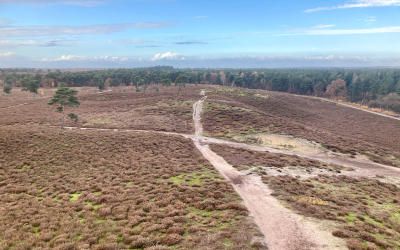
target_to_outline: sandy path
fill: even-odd
[[[30,104],[31,103],[21,103],[23,104],[19,104],[11,106],[4,107],[0,107],[0,109],[10,109],[18,107],[23,106]]]
[[[271,147],[265,146],[253,145],[215,138],[200,136],[203,130],[199,118],[200,116],[194,113],[195,127],[196,131],[195,135],[173,132],[146,130],[124,129],[95,128],[93,127],[65,127],[65,129],[72,130],[102,131],[106,132],[106,131],[126,133],[154,133],[164,135],[181,136],[188,139],[192,139],[197,141],[201,144],[217,144],[229,146],[235,148],[261,152],[268,152],[296,156],[331,164],[336,164],[353,169],[353,171],[342,171],[340,174],[353,177],[359,177],[374,178],[378,176],[384,181],[400,185],[400,168],[397,168],[373,162],[366,159],[355,159],[342,155],[338,155],[329,153],[309,154],[294,152],[287,150],[276,149]],[[198,102],[194,104],[199,106],[199,102]],[[198,110],[198,106],[194,107]]]
[[[234,168],[221,157],[211,150],[201,136],[203,131],[201,121],[201,115],[203,104],[205,97],[204,97],[193,105],[193,118],[195,125],[195,135],[192,139],[197,148],[208,161],[231,183],[238,194],[240,195],[254,220],[264,235],[269,249],[275,250],[280,250],[285,249],[289,250],[314,249],[345,249],[344,244],[340,239],[333,237],[329,231],[322,229],[320,225],[312,222],[284,207],[277,199],[272,196],[272,192],[261,180],[259,176],[251,175],[245,175]]]
[[[346,107],[369,113],[387,118],[394,119],[400,121],[400,117],[395,116],[370,110],[363,108],[358,107],[351,104],[340,102],[333,100],[332,100],[325,98],[313,96],[297,95],[294,94],[294,96],[311,99],[319,100],[323,102],[327,102]]]
[[[251,145],[243,143],[233,142],[221,139],[206,137],[200,137],[199,140],[203,143],[209,143],[225,145],[236,148],[254,151],[276,153],[296,156],[313,160],[316,160],[324,163],[340,165],[346,167],[354,169],[354,171],[342,171],[341,174],[354,177],[362,177],[373,178],[379,176],[381,176],[388,179],[388,181],[400,184],[400,168],[394,167],[373,162],[367,159],[359,158],[351,158],[344,155],[333,154],[329,152],[316,154],[299,153],[288,150],[277,149],[265,146]],[[396,181],[391,179],[396,178]]]
[[[67,126],[63,128],[69,130],[77,130],[96,131],[102,131],[107,132],[105,131],[113,132],[132,133],[149,133],[165,135],[180,136],[188,139],[192,139],[194,136],[189,134],[161,131],[149,130],[145,130],[125,129],[117,129],[105,128],[85,127],[81,127]],[[49,127],[60,128],[60,126],[51,126]]]

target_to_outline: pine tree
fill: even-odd
[[[57,105],[57,109],[56,107],[57,112],[58,112],[62,113],[61,128],[64,128],[65,112],[65,108],[68,107],[78,107],[80,104],[76,96],[78,92],[78,91],[72,89],[67,87],[60,87],[56,92],[53,97],[49,102],[48,104],[51,105]],[[74,120],[75,122],[78,120],[78,116],[72,113],[68,115],[70,119]]]

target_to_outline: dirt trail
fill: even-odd
[[[261,152],[266,152],[289,155],[315,160],[325,163],[339,165],[353,169],[353,171],[342,171],[340,174],[353,177],[359,177],[374,178],[379,176],[381,180],[400,185],[400,169],[398,168],[376,163],[366,159],[350,158],[344,155],[339,155],[330,153],[310,154],[303,154],[286,150],[278,149],[266,146],[253,145],[214,138],[201,136],[203,130],[198,115],[194,115],[195,127],[196,131],[195,135],[172,132],[147,130],[123,129],[117,129],[82,127],[65,127],[65,129],[72,130],[105,131],[128,133],[153,133],[165,135],[180,136],[189,139],[197,140],[200,144],[217,144],[229,146],[235,148]],[[199,105],[198,101],[195,105]]]
[[[0,107],[0,109],[10,109],[18,107],[23,106],[30,104],[31,103],[21,103],[23,104],[19,104],[5,107]]]
[[[254,220],[264,235],[269,249],[275,250],[288,249],[346,249],[343,242],[339,239],[332,236],[330,232],[321,228],[321,225],[312,222],[286,208],[276,199],[272,196],[272,192],[261,180],[259,176],[253,175],[245,175],[234,168],[221,157],[211,150],[202,136],[201,114],[204,101],[206,97],[204,97],[193,105],[193,118],[195,125],[195,135],[192,139],[196,147],[209,162],[231,183],[238,194],[240,195]]]
[[[199,140],[203,143],[209,143],[226,145],[231,147],[255,151],[264,152],[276,153],[296,156],[313,160],[316,160],[324,163],[340,165],[346,167],[353,169],[353,171],[343,171],[341,174],[354,177],[362,177],[373,178],[379,176],[385,178],[392,183],[400,184],[400,168],[394,167],[373,162],[367,159],[359,158],[351,158],[344,155],[334,154],[329,152],[314,154],[310,154],[295,152],[288,150],[278,149],[266,146],[251,145],[243,143],[233,142],[221,139],[206,137],[200,137]]]
[[[327,102],[346,107],[369,113],[380,116],[388,118],[393,119],[400,121],[400,117],[383,113],[378,112],[374,111],[359,107],[356,106],[348,103],[339,102],[334,100],[332,100],[325,98],[313,96],[298,95],[294,95],[294,96],[311,99],[319,100],[323,102]]]

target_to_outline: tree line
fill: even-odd
[[[287,92],[296,94],[317,96],[341,99],[400,112],[400,69],[288,69],[248,69],[244,70],[234,69],[175,69],[171,67],[155,67],[153,68],[118,69],[77,71],[43,70],[11,70],[0,70],[0,79],[3,83],[3,89],[5,93],[10,93],[13,86],[20,87],[31,91],[40,87],[50,87],[67,86],[71,87],[94,86],[102,90],[110,86],[134,86],[138,92],[153,84],[158,84],[182,86],[186,84],[214,84],[247,88]]]

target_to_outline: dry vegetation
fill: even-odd
[[[306,169],[317,168],[325,169],[336,174],[340,173],[340,166],[328,166],[320,162],[289,156],[260,152],[255,152],[216,145],[212,145],[212,149],[227,160],[233,166],[241,170],[248,170],[255,166],[264,166],[256,172],[262,176],[262,180],[275,191],[273,195],[301,214],[323,220],[333,220],[337,226],[332,235],[346,239],[349,249],[400,249],[400,225],[400,189],[394,185],[382,183],[376,180],[352,178],[340,175],[320,175],[316,177],[308,178],[287,175],[273,176],[265,172],[265,168],[283,168],[289,166]]]
[[[192,116],[192,104],[197,98],[200,91],[200,87],[185,87],[178,95],[178,89],[174,87],[159,87],[149,88],[146,93],[140,92],[135,92],[134,88],[114,88],[112,92],[99,93],[94,89],[79,89],[80,93],[79,99],[81,103],[80,107],[73,111],[79,115],[80,120],[77,124],[70,122],[66,125],[73,126],[93,127],[100,128],[115,128],[155,130],[172,132],[193,133]],[[28,102],[30,104],[8,109],[3,109],[0,121],[0,125],[14,125],[33,124],[50,125],[54,126],[59,125],[60,115],[57,115],[53,109],[47,105],[49,99],[37,97],[36,99]],[[15,95],[15,105],[26,103],[26,95]]]
[[[97,131],[63,131],[53,127],[59,124],[59,116],[47,105],[48,99],[35,97],[16,91],[15,95],[0,98],[0,238],[0,249],[28,249],[32,248],[79,249],[254,249],[263,248],[254,240],[259,234],[232,187],[224,181],[188,140],[178,137],[157,134]],[[272,92],[222,88],[211,86],[188,86],[179,93],[176,87],[166,88],[160,86],[148,89],[147,93],[138,93],[132,88],[115,88],[110,92],[100,94],[93,88],[80,89],[81,107],[75,111],[80,117],[79,123],[67,125],[84,127],[155,130],[193,134],[192,106],[202,88],[207,88],[209,92],[202,121],[207,135],[232,139],[264,133],[286,134],[316,142],[333,151],[354,155],[361,153],[378,162],[400,166],[400,129],[398,122],[321,101]],[[374,180],[336,176],[344,168],[294,156],[235,149],[219,145],[210,145],[213,150],[238,169],[248,171],[258,166],[257,172],[275,193],[276,197],[298,212],[315,218],[334,221],[338,225],[334,235],[346,239],[350,249],[400,249],[400,188]],[[267,168],[280,170],[292,166],[308,171],[317,169],[333,174],[307,178],[283,175],[270,175]],[[29,102],[17,108],[4,108]]]
[[[21,89],[14,89],[10,95],[7,95],[3,93],[0,96],[0,110],[12,106],[30,102],[35,101],[39,99],[49,97],[53,94],[54,90],[52,89],[45,89],[47,90],[42,89],[40,90],[40,94],[36,95],[26,91],[22,91]]]
[[[252,240],[257,231],[248,219],[246,210],[233,190],[201,156],[188,140],[178,137],[131,133],[116,133],[89,131],[63,131],[35,126],[3,126],[0,132],[0,210],[0,249],[50,248],[61,249],[87,248],[98,249],[186,249],[190,248],[203,249],[250,249]]]
[[[355,250],[368,249],[400,249],[400,189],[392,184],[386,184],[376,180],[366,179],[358,179],[342,176],[321,176],[306,180],[285,176],[276,177],[264,176],[263,180],[275,191],[274,195],[286,202],[294,209],[302,214],[320,219],[336,221],[338,225],[337,230],[333,232],[333,235],[346,239],[348,247]]]
[[[178,95],[178,89],[174,87],[159,87],[151,88],[145,93],[142,92],[136,93],[133,88],[119,88],[112,92],[101,95],[92,95],[82,98],[82,106],[79,111],[82,120],[81,125],[86,127],[109,128],[121,128],[153,130],[173,132],[189,133],[193,133],[192,116],[192,105],[197,99],[201,88],[191,87],[182,88],[182,90]]]
[[[319,143],[329,150],[354,155],[358,153],[365,154],[375,161],[400,167],[400,128],[397,121],[340,106],[319,100],[300,97],[283,93],[225,88],[220,88],[210,93],[203,121],[205,130],[210,136],[233,138],[238,135],[246,135],[266,132],[290,135]]]
[[[222,157],[239,170],[248,170],[254,167],[272,168],[297,167],[306,169],[310,169],[314,168],[326,170],[335,173],[340,173],[344,168],[340,166],[336,165],[329,165],[318,161],[306,159],[300,157],[280,154],[276,154],[267,152],[258,152],[247,150],[241,149],[237,149],[230,147],[218,145],[211,145],[212,150]]]
[[[63,131],[53,126],[58,126],[60,116],[47,104],[48,98],[30,95],[24,92],[17,92],[0,100],[3,109],[0,119],[0,237],[0,249],[52,248],[57,249],[166,249],[258,249],[257,240],[259,233],[247,215],[247,211],[234,191],[200,155],[189,140],[179,137],[154,135],[150,133],[131,133],[99,131]],[[195,86],[182,89],[179,94],[177,88],[153,87],[145,93],[137,92],[132,88],[113,88],[112,92],[98,93],[94,88],[80,88],[79,99],[82,105],[73,111],[81,117],[78,124],[68,123],[72,126],[141,129],[193,133],[192,105],[201,89]],[[13,108],[4,107],[24,104]]]

